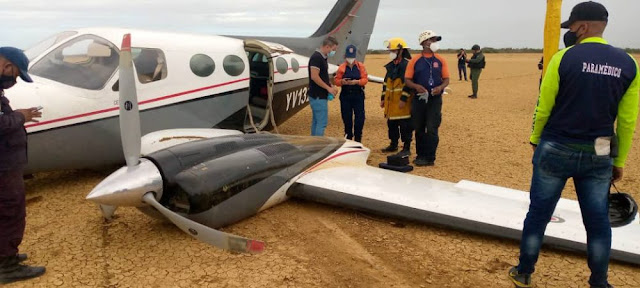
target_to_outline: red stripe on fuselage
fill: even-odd
[[[299,69],[308,68],[308,66],[300,66]],[[274,74],[281,74],[277,71],[274,71]],[[287,71],[291,70],[292,72],[293,68],[291,67],[287,69],[289,70]]]
[[[199,92],[205,90],[216,88],[240,82],[249,80],[249,78],[240,79],[228,82],[205,87],[192,90],[169,95],[143,101],[139,102],[139,105],[142,105],[164,100],[188,94]],[[86,117],[108,112],[114,111],[119,109],[119,107],[114,107],[86,113],[71,116],[30,124],[25,126],[25,128],[35,127],[68,120]]]

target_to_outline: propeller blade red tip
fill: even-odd
[[[254,240],[251,240],[247,241],[247,251],[254,254],[261,253],[263,252],[265,247],[265,243],[261,241]]]
[[[131,35],[132,34],[128,33],[123,36],[121,51],[131,51]]]

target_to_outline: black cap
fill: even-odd
[[[601,21],[608,22],[608,12],[605,7],[601,4],[593,1],[583,2],[578,4],[572,9],[569,20],[566,21],[561,24],[561,28],[567,29],[572,24],[577,21]]]

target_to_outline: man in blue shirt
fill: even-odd
[[[545,231],[568,178],[573,178],[587,236],[588,265],[591,271],[589,285],[594,288],[609,287],[607,277],[611,243],[611,230],[608,214],[608,196],[611,182],[622,178],[624,165],[630,148],[638,114],[640,79],[637,62],[621,49],[610,46],[602,37],[608,20],[608,12],[603,5],[589,1],[574,6],[569,19],[560,26],[569,29],[564,38],[567,48],[556,53],[550,61],[540,89],[540,94],[534,117],[533,129],[530,139],[534,151],[529,210],[525,220],[521,239],[519,265],[509,270],[509,277],[517,287],[531,287],[531,275],[534,271]],[[615,136],[619,144],[617,155],[611,144],[616,142]],[[614,133],[614,125],[617,121],[617,126]]]
[[[328,101],[332,100],[337,91],[331,84],[328,73],[328,65],[327,58],[334,56],[338,43],[334,37],[330,36],[323,40],[322,46],[310,57],[308,68],[309,72],[309,88],[308,92],[310,104],[312,111],[312,115],[311,136],[324,136],[324,132],[328,122]]]

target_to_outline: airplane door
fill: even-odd
[[[250,77],[249,100],[247,106],[247,111],[245,119],[244,130],[248,132],[258,131],[263,129],[270,123],[275,127],[275,123],[272,106],[273,98],[274,74],[274,60],[278,56],[287,53],[292,53],[293,51],[281,45],[252,39],[244,40],[245,49],[248,57],[250,69]]]

